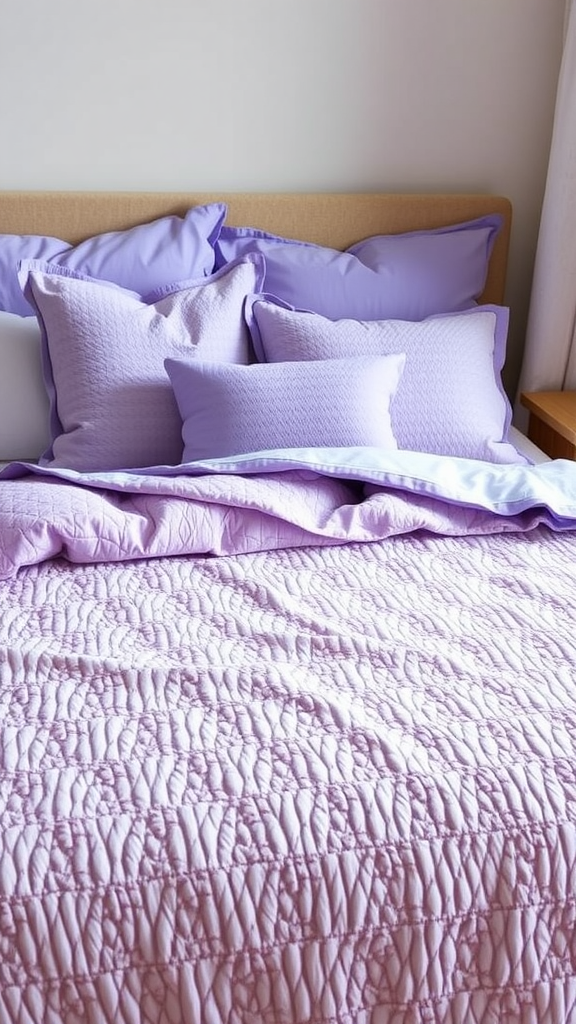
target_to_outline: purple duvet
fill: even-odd
[[[0,1016],[1,1024],[306,1024],[569,1024],[576,1015],[576,466],[501,467],[399,453],[282,452],[229,464],[87,478],[13,466],[0,483]]]
[[[423,529],[437,534],[460,535],[529,530],[541,522],[556,530],[576,529],[576,465],[560,460],[537,466],[488,464],[472,460],[366,448],[360,449],[293,449],[171,467],[154,467],[137,471],[83,474],[16,463],[0,473],[0,579],[9,577],[21,567],[62,555],[75,563],[105,562],[164,556],[208,554],[227,555],[313,544],[317,546],[384,539]]]

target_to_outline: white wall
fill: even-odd
[[[0,27],[0,188],[296,190],[425,190],[490,191],[509,195],[515,209],[508,300],[513,310],[506,382],[513,391],[520,360],[560,57],[565,0],[177,0],[51,0],[3,0]]]

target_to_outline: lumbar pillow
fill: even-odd
[[[248,362],[253,355],[243,309],[246,297],[263,279],[262,257],[255,253],[230,265],[210,278],[160,289],[145,301],[133,293],[112,284],[84,277],[68,269],[32,261],[22,267],[21,274],[26,297],[35,307],[42,331],[44,374],[51,407],[52,444],[41,460],[42,464],[85,472],[179,463],[182,451],[181,424],[174,396],[164,368],[166,357],[204,358],[220,362]]]
[[[49,444],[49,403],[42,372],[41,355],[41,334],[37,319],[0,311],[0,461],[25,460],[36,461]]]
[[[311,447],[347,447],[372,446],[395,449],[396,443],[390,423],[389,408],[403,368],[404,356],[393,356],[268,365],[234,366],[168,359],[165,365],[173,387],[183,423],[182,433],[184,444],[183,463],[277,449]]]
[[[266,258],[265,291],[293,307],[313,311],[332,319],[348,318],[367,320],[395,318],[417,321],[438,313],[458,311],[475,305],[485,286],[490,256],[503,221],[499,213],[442,228],[401,234],[372,236],[352,246],[346,252],[268,234],[251,228],[223,227],[215,244],[216,266],[223,266],[228,261],[248,252],[260,251]]]
[[[417,451],[472,458],[495,462],[526,462],[507,439],[511,418],[511,408],[501,382],[501,370],[504,362],[509,310],[498,306],[482,306],[456,314],[436,316],[420,322],[397,320],[374,321],[330,320],[317,314],[291,310],[267,299],[252,297],[249,311],[254,327],[254,341],[258,356],[268,362],[313,360],[405,352],[406,364],[392,410],[392,424],[399,447]]]
[[[102,233],[73,246],[57,238],[33,235],[0,235],[0,309],[26,316],[32,312],[19,284],[17,271],[21,261],[32,259],[47,261],[92,277],[110,281],[144,296],[157,287],[181,280],[188,280],[210,275],[214,269],[214,245],[228,208],[221,202],[192,207],[184,217],[168,216],[124,230]]]

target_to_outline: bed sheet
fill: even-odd
[[[523,433],[513,425],[510,427],[508,439],[513,446],[531,462],[535,464],[539,464],[546,461],[549,461],[549,457]]]
[[[538,467],[486,467],[490,485],[480,487],[481,469],[464,462],[437,460],[389,452],[358,477],[351,454],[347,480],[316,450],[316,471],[295,454],[262,480],[262,459],[244,474],[131,474],[87,487],[70,476],[16,467],[0,487],[0,535],[6,555],[6,516],[25,537],[0,586],[0,1018],[7,1024],[133,1024],[197,1024],[198,1020],[236,1024],[501,1024],[556,1024],[576,1019],[576,639],[576,467],[559,461]],[[116,549],[87,552],[105,508]],[[149,558],[151,540],[178,534],[186,552]],[[189,555],[191,528],[199,532],[198,554]]]

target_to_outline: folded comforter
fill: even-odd
[[[154,467],[136,471],[86,474],[15,463],[0,475],[0,579],[10,577],[20,567],[61,555],[76,563],[195,554],[227,555],[312,544],[323,546],[339,543],[379,540],[424,529],[442,535],[459,535],[527,530],[542,522],[555,530],[576,528],[576,465],[562,459],[535,466],[486,464],[479,461],[373,449],[301,449],[277,451],[173,467]]]

